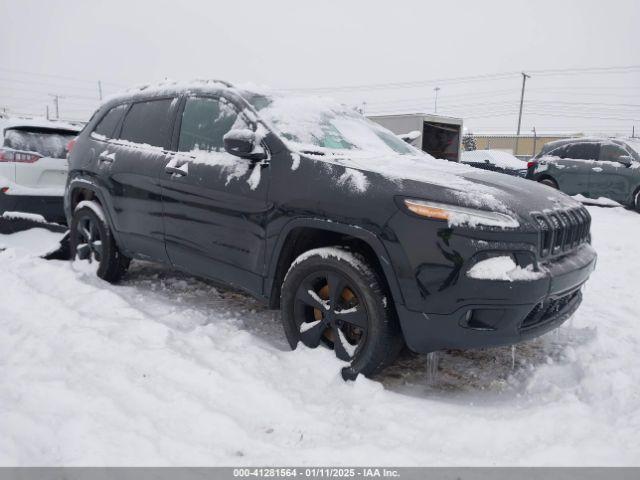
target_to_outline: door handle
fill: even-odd
[[[175,161],[170,161],[165,167],[165,173],[182,177],[188,175],[188,163],[184,163],[178,167]]]
[[[100,162],[107,163],[113,163],[115,160],[115,153],[113,153],[109,154],[109,153],[105,151],[100,154],[98,158]]]
[[[174,174],[180,176],[185,176],[189,173],[177,167],[167,166],[165,168],[165,172],[168,174]]]

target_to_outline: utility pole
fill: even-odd
[[[632,128],[632,138],[635,138],[635,125],[633,125]]]
[[[532,130],[534,135],[533,142],[533,149],[532,156],[533,158],[536,154],[537,133],[536,130],[535,125]]]
[[[434,89],[435,93],[434,106],[434,113],[437,113],[437,107],[438,93],[440,89],[440,87],[435,87]]]
[[[49,105],[46,105],[46,119],[48,120],[50,119],[49,110]]]
[[[102,81],[98,80],[98,84],[99,100],[102,101],[103,97],[102,87],[101,82]]]
[[[514,156],[518,154],[518,148],[519,140],[521,125],[522,114],[524,94],[525,90],[526,79],[531,77],[524,72],[521,73],[523,77],[521,95],[519,111],[518,123],[516,136]]]

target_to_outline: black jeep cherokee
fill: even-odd
[[[575,312],[581,301],[581,288],[595,266],[596,254],[590,243],[588,211],[570,197],[532,182],[432,158],[351,110],[325,99],[290,97],[234,87],[221,81],[202,81],[184,84],[170,83],[140,88],[104,102],[85,127],[71,152],[65,207],[71,230],[71,245],[75,260],[94,261],[100,278],[117,282],[132,258],[156,261],[245,290],[281,310],[285,333],[292,349],[300,342],[311,348],[324,344],[348,365],[341,371],[345,378],[376,373],[389,363],[405,342],[415,352],[503,345],[534,337],[555,328]]]

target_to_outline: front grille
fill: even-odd
[[[541,257],[545,257],[563,252],[568,251],[587,241],[589,236],[591,218],[587,210],[581,207],[571,209],[548,211],[540,213],[532,213],[533,218],[536,220],[540,229],[540,246],[539,253]]]
[[[536,305],[523,321],[520,328],[523,330],[541,325],[550,320],[554,319],[560,314],[564,313],[564,311],[574,299],[581,296],[580,290],[576,290],[576,291],[558,298],[552,298],[539,303]]]

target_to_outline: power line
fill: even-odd
[[[25,75],[30,75],[43,77],[54,78],[62,79],[72,81],[89,83],[96,84],[97,80],[91,80],[74,77],[58,75],[41,73],[25,71],[21,70],[17,70],[4,67],[0,67],[0,71]],[[113,82],[102,82],[103,84],[112,85],[119,87],[126,88],[126,85],[121,84]]]
[[[305,92],[332,92],[343,91],[413,88],[424,86],[433,86],[437,84],[463,83],[473,81],[493,80],[501,78],[507,78],[519,76],[522,72],[506,72],[500,73],[466,76],[416,81],[372,84],[350,85],[326,87],[308,88],[300,88],[280,89],[284,91]],[[640,72],[640,65],[629,65],[627,66],[605,67],[593,67],[564,69],[531,70],[532,74],[544,76],[548,76],[566,74],[574,74],[633,73]]]

